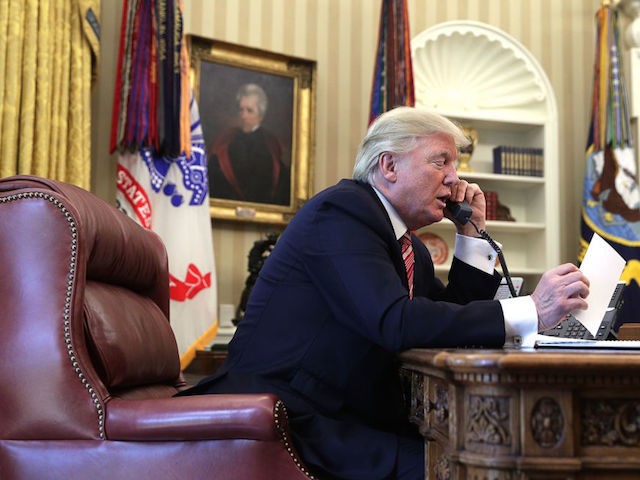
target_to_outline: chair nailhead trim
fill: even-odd
[[[287,451],[299,469],[312,480],[317,480],[301,462],[298,456],[294,451],[291,445],[285,426],[288,422],[287,412],[286,407],[281,400],[277,400],[274,411],[275,426],[284,444]]]
[[[60,210],[68,222],[71,234],[70,256],[69,267],[63,314],[63,325],[64,339],[69,359],[74,370],[78,378],[90,396],[96,409],[98,434],[100,439],[105,439],[104,420],[104,411],[103,406],[95,390],[86,378],[76,357],[71,336],[71,300],[73,292],[73,285],[75,284],[77,267],[78,231],[72,215],[58,199],[49,194],[42,192],[24,192],[1,198],[1,202],[3,203],[26,198],[30,199],[34,198],[45,199],[50,202]]]

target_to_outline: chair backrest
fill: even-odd
[[[0,179],[0,353],[0,379],[0,439],[104,439],[105,404],[114,397],[135,399],[169,397],[184,386],[175,339],[169,324],[169,286],[166,250],[160,238],[152,232],[144,229],[118,210],[89,192],[69,184],[30,176],[18,176]]]

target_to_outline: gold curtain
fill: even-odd
[[[89,189],[90,185],[90,102],[92,71],[99,54],[99,12],[100,0],[1,0],[0,8],[0,177],[18,174],[31,174],[64,181]]]

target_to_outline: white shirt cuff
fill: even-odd
[[[537,310],[533,301],[530,296],[521,296],[523,297],[509,298],[500,300],[501,305],[505,322],[505,326],[506,338],[505,345],[533,346],[537,332],[538,326]]]
[[[494,274],[495,264],[497,254],[488,242],[481,238],[472,237],[456,234],[454,256],[460,260],[486,273],[490,274]],[[502,246],[498,243],[500,247]]]

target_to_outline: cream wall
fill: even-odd
[[[185,31],[206,37],[310,59],[317,60],[317,104],[314,191],[318,191],[350,175],[357,146],[366,129],[380,11],[380,0],[185,0]],[[595,37],[594,16],[601,0],[408,0],[411,32],[412,37],[435,24],[450,20],[468,19],[488,23],[509,33],[531,51],[545,70],[554,89],[558,105],[560,133],[560,204],[561,232],[560,256],[563,261],[576,261],[585,145],[589,120]],[[103,10],[103,38],[102,63],[95,98],[93,190],[109,200],[114,192],[115,161],[107,152],[120,14],[119,0]],[[265,226],[214,220],[212,225],[217,266],[219,303],[237,304],[246,279],[247,255],[254,241],[275,229]]]

